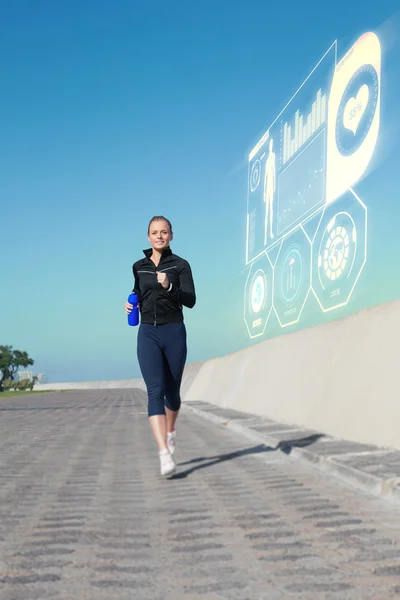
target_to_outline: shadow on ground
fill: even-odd
[[[241,457],[250,455],[254,455],[272,452],[280,450],[286,454],[290,454],[293,448],[298,447],[305,447],[311,445],[324,436],[323,434],[315,434],[302,438],[290,440],[283,440],[278,443],[276,447],[269,446],[264,444],[260,444],[252,447],[225,454],[208,457],[201,457],[184,462],[178,464],[180,467],[190,465],[194,465],[185,470],[174,475],[171,479],[179,479],[186,478],[194,472],[198,470],[211,467],[215,465]]]

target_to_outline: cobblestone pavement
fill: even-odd
[[[400,595],[400,508],[339,483],[305,463],[205,421],[188,411],[182,411],[178,429],[177,474],[173,480],[162,480],[158,474],[158,457],[148,427],[143,391],[106,391],[68,392],[0,399],[0,598],[6,600],[109,600],[115,598],[122,600],[192,600],[363,599],[387,600]]]

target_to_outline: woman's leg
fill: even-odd
[[[175,430],[175,424],[179,414],[179,409],[175,411],[171,410],[166,406],[165,408],[166,412],[167,432],[168,433],[173,433]]]
[[[165,332],[163,331],[164,352],[165,358],[165,407],[167,418],[167,431],[169,435],[174,434],[176,421],[178,417],[179,411],[181,405],[180,388],[187,355],[186,330],[184,323],[181,323],[164,326]]]
[[[159,450],[160,451],[168,451],[167,442],[167,423],[164,404],[165,388],[165,370],[164,359],[161,342],[158,335],[157,328],[151,325],[141,324],[139,329],[137,343],[137,351],[138,359],[143,378],[147,387],[148,399],[148,413],[150,425]]]

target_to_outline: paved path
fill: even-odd
[[[178,432],[178,474],[174,480],[159,480],[158,459],[148,428],[144,392],[125,391],[57,392],[0,401],[0,600],[133,600],[193,600],[358,599],[386,600],[400,596],[400,509],[386,501],[355,490],[293,458],[205,420],[184,409]]]

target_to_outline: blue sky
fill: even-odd
[[[362,32],[379,28],[397,11],[398,1],[375,3],[362,12],[356,3],[291,2],[281,3],[204,0],[196,4],[181,0],[169,2],[39,1],[18,0],[4,5],[0,25],[1,134],[0,138],[2,223],[0,245],[3,266],[0,293],[0,342],[28,352],[35,360],[34,371],[44,372],[50,382],[137,377],[136,332],[127,326],[123,305],[132,287],[131,265],[148,245],[146,234],[148,220],[155,214],[165,214],[173,223],[176,237],[171,248],[192,263],[198,295],[198,306],[185,314],[189,335],[189,362],[235,351],[250,343],[243,322],[243,287],[245,279],[245,215],[247,180],[247,154],[335,38],[343,54]],[[387,217],[396,207],[394,188],[399,150],[391,137],[390,148],[365,185],[369,194],[384,194],[390,209],[376,209],[372,227],[394,229],[395,219]],[[400,289],[384,259],[394,248],[377,244],[370,279],[363,282],[364,297],[356,299],[352,310],[399,296]],[[383,30],[390,45],[387,56],[388,115],[394,113],[399,55],[390,25]]]

